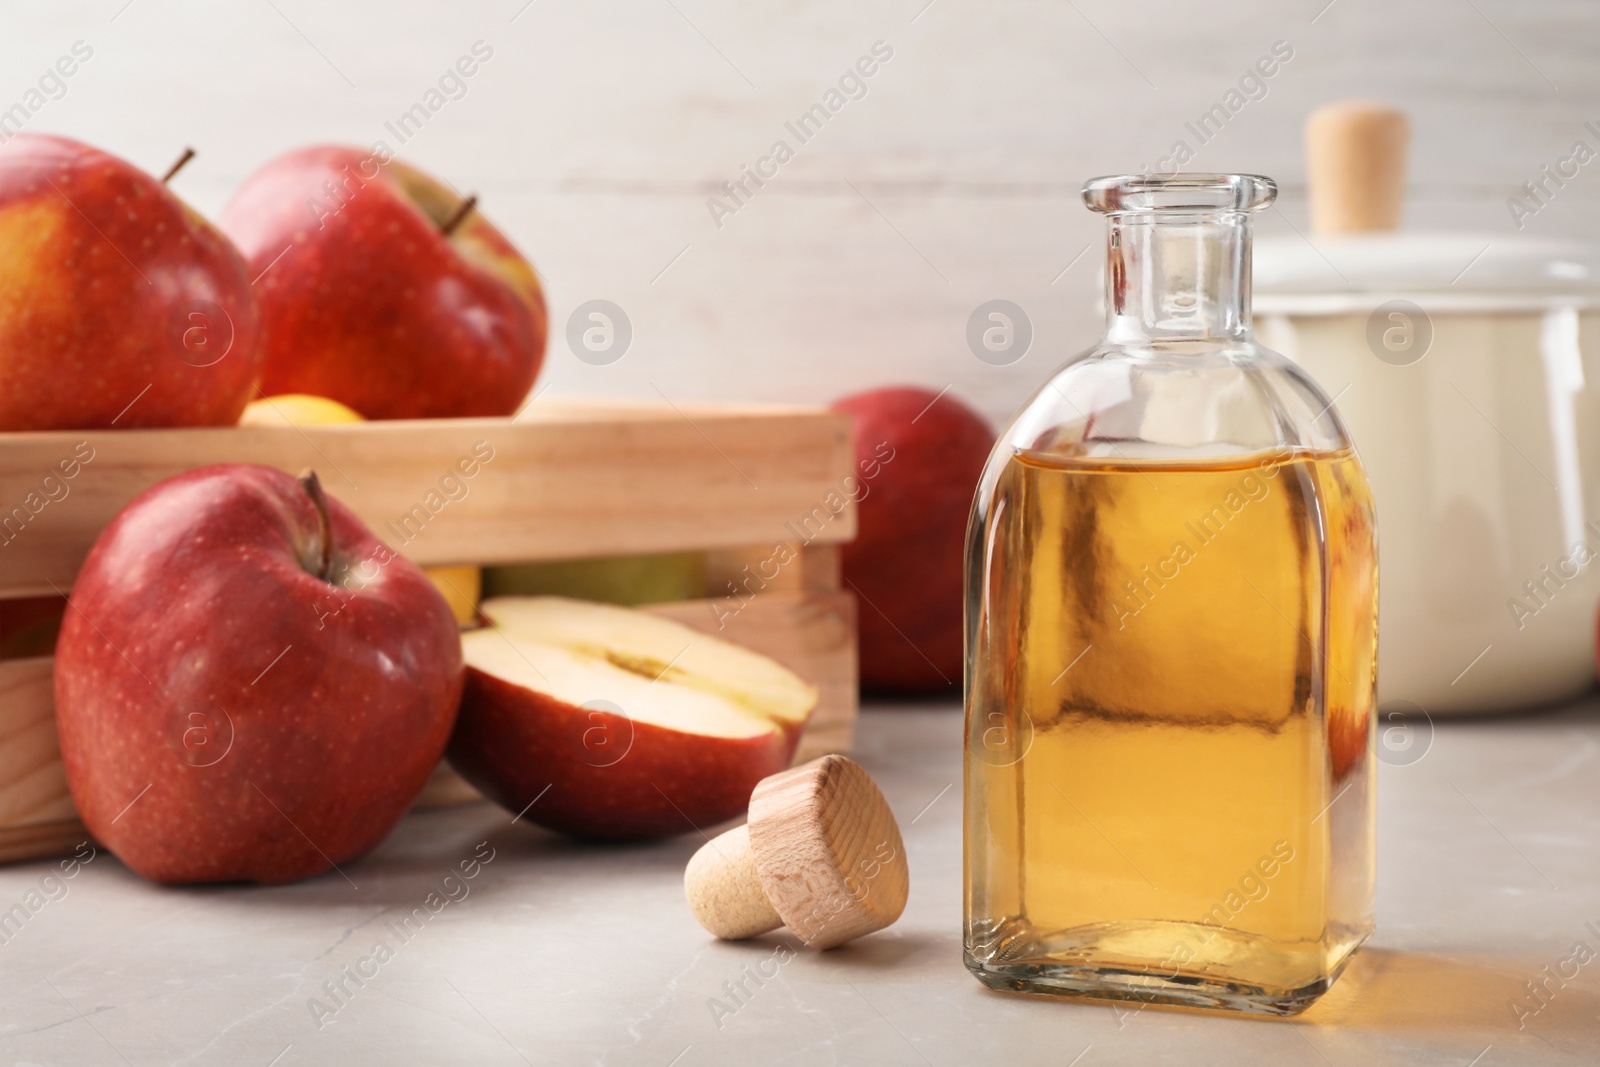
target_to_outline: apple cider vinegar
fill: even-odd
[[[1369,930],[1371,775],[1366,755],[1374,678],[1373,531],[1366,483],[1350,454],[1258,458],[1213,466],[1107,464],[1022,453],[1009,461],[999,483],[985,563],[992,600],[978,609],[991,623],[980,631],[968,739],[969,832],[985,839],[971,852],[969,934],[979,961],[1025,989],[1035,974],[1064,980],[1112,972],[1135,1000],[1149,987],[1182,982],[1198,992],[1246,987],[1277,998],[1303,996],[1336,969]],[[1325,515],[1326,530],[1304,519]]]
[[[1140,217],[1127,192],[1174,185],[1154,179],[1110,179],[1126,197],[1113,217],[1109,342],[1062,368],[1001,437],[975,500],[968,545],[966,798],[966,965],[994,989],[1279,1014],[1301,1011],[1325,991],[1372,929],[1377,562],[1372,501],[1364,472],[1330,404],[1304,374],[1250,340],[1238,262],[1225,243],[1243,231],[1242,210],[1164,216],[1159,203]],[[1198,200],[1265,179],[1193,177],[1218,186],[1189,193]],[[1185,304],[1201,308],[1197,322],[1158,317]]]

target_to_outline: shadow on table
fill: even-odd
[[[930,949],[944,953],[959,966],[960,952],[959,935],[933,936],[908,931],[866,936],[820,953],[804,947],[787,927],[741,941],[718,942],[731,950],[747,952],[755,957],[765,957],[780,945],[788,946],[792,951],[810,953],[844,975],[862,977],[863,973],[899,971],[910,958]]]
[[[170,892],[202,897],[250,896],[253,908],[295,910],[348,904],[355,898],[362,906],[405,912],[443,900],[454,903],[472,896],[563,892],[558,884],[571,877],[575,865],[599,880],[671,875],[676,885],[697,841],[684,837],[641,842],[599,843],[575,840],[523,821],[518,824],[503,810],[487,802],[412,813],[373,851],[312,877],[284,885],[233,883],[171,887]]]
[[[1474,1054],[1486,1045],[1507,1045],[1530,1041],[1561,1048],[1594,1044],[1597,1035],[1595,1019],[1600,1012],[1600,995],[1586,966],[1572,980],[1560,980],[1555,958],[1464,953],[1450,956],[1369,947],[1360,951],[1331,991],[1293,1022],[1348,1031],[1449,1035]],[[1554,974],[1537,1000],[1527,984],[1543,979]]]

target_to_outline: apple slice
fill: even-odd
[[[547,828],[582,837],[628,839],[687,832],[741,815],[757,782],[789,765],[806,719],[818,700],[816,690],[770,659],[664,619],[626,608],[552,597],[488,599],[481,607],[491,626],[462,635],[466,677],[462,708],[448,755],[455,769],[493,800]]]
[[[636,674],[721,695],[761,718],[774,720],[797,739],[818,699],[817,691],[785,668],[765,656],[657,616],[590,601],[546,596],[489,598],[480,606],[481,613],[499,628],[530,641],[565,648],[586,656],[602,658]]]

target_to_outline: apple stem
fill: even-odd
[[[191,147],[186,147],[181,155],[169,168],[160,180],[164,184],[168,183],[181,169],[197,155],[196,151]]]
[[[475,193],[466,197],[441,227],[442,234],[447,237],[451,236],[454,232],[474,209],[478,201],[478,197]]]
[[[299,484],[311,500],[318,515],[319,563],[316,575],[324,581],[329,581],[332,565],[332,540],[331,521],[326,497],[315,472],[308,467],[298,477]]]

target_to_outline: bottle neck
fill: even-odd
[[[1171,215],[1156,211],[1113,215],[1109,219],[1107,287],[1107,340],[1118,343],[1185,341],[1232,341],[1249,339],[1251,332],[1250,303],[1251,241],[1249,216],[1241,212]]]

